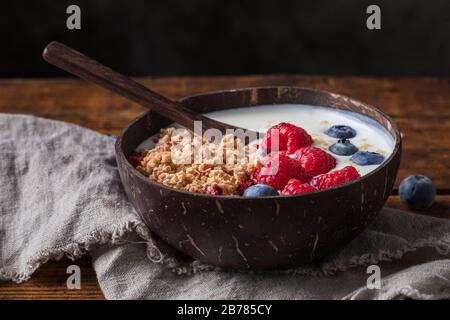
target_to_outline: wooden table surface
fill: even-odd
[[[156,91],[173,98],[209,91],[242,87],[278,85],[301,86],[327,90],[353,97],[376,106],[394,118],[400,126],[404,138],[402,163],[395,189],[386,205],[405,209],[397,194],[398,183],[406,176],[412,174],[423,174],[432,178],[438,191],[437,201],[431,209],[423,214],[429,214],[450,219],[450,78],[388,78],[280,75],[270,76],[148,78],[137,79]],[[142,108],[100,88],[81,81],[69,79],[0,79],[0,112],[29,114],[66,121],[97,130],[106,134],[117,134],[131,120],[144,111]],[[81,290],[67,290],[66,285],[66,268],[74,262],[67,260],[47,263],[33,275],[32,279],[21,284],[9,282],[0,282],[0,299],[102,299],[103,295],[100,290],[88,256],[76,262],[81,268]]]

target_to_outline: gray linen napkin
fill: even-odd
[[[226,271],[206,265],[183,256],[153,236],[138,217],[123,192],[114,159],[113,142],[111,138],[75,125],[30,116],[0,114],[0,279],[20,282],[28,279],[37,268],[50,259],[58,259],[64,256],[75,259],[88,252],[93,256],[93,262],[101,288],[108,299],[183,298],[188,299],[208,298],[237,299],[387,299],[404,298],[431,299],[450,298],[450,221],[385,208],[374,223],[354,241],[335,254],[318,263],[291,270],[251,273]],[[376,290],[366,288],[367,275],[365,266],[376,263],[381,267],[382,287]]]

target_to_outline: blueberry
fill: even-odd
[[[384,160],[384,156],[378,153],[372,152],[362,151],[358,151],[351,157],[351,161],[358,165],[364,166],[369,165],[376,165],[381,164]]]
[[[256,197],[273,196],[278,195],[278,192],[272,187],[268,185],[262,184],[257,184],[247,188],[244,192],[243,196],[249,198]]]
[[[399,193],[401,201],[405,203],[409,207],[413,209],[420,210],[425,210],[431,207],[433,203],[436,194],[436,190],[433,185],[431,180],[428,177],[420,175],[415,175],[413,176],[409,176],[402,181],[399,188]]]
[[[350,127],[351,126],[341,125],[335,125],[331,127],[325,132],[328,136],[329,136],[340,139],[348,139],[352,138],[356,136],[356,130]]]
[[[346,139],[340,139],[334,144],[329,147],[329,150],[333,153],[337,155],[344,156],[349,156],[357,152],[358,150],[359,149],[348,140]]]

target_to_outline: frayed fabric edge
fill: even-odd
[[[124,239],[131,234],[136,233],[143,238],[151,239],[150,234],[146,226],[140,220],[129,220],[115,227],[110,231],[103,231],[97,230],[76,242],[70,243],[51,252],[45,250],[36,254],[27,264],[26,267],[19,271],[11,272],[6,271],[4,267],[0,268],[0,280],[7,281],[13,281],[17,283],[23,282],[29,279],[34,272],[41,266],[50,260],[59,260],[65,257],[72,260],[80,258],[86,254],[93,246],[106,244],[115,245],[121,244]],[[154,244],[149,240],[148,245]]]
[[[450,299],[450,289],[447,285],[447,279],[440,278],[446,283],[439,287],[434,286],[435,293],[431,294],[422,292],[410,285],[405,285],[399,288],[391,290],[387,289],[380,292],[372,292],[368,293],[368,291],[374,291],[366,288],[361,288],[342,298],[342,300],[370,300],[368,299],[377,300],[403,300],[407,299],[418,300],[435,300]]]
[[[324,276],[332,276],[338,272],[342,272],[352,268],[375,264],[382,262],[390,262],[393,260],[398,260],[402,258],[404,254],[415,251],[418,249],[427,247],[434,248],[440,255],[446,255],[450,253],[450,235],[446,234],[439,238],[431,237],[410,243],[394,251],[382,250],[375,254],[365,254],[348,259],[346,263],[329,262],[325,262],[321,265],[313,266],[304,266],[297,268],[282,270],[252,271],[244,270],[230,270],[205,264],[195,260],[183,266],[176,258],[171,257],[167,257],[153,244],[147,248],[147,256],[151,261],[160,263],[164,265],[173,272],[179,275],[190,275],[201,272],[216,271],[221,271],[257,274],[283,274],[287,275]],[[155,247],[158,252],[158,261],[155,261]]]
[[[382,262],[390,262],[395,259],[398,260],[402,258],[404,254],[415,251],[418,249],[427,247],[435,249],[438,254],[445,255],[450,254],[450,234],[446,234],[437,238],[432,236],[425,239],[421,239],[406,245],[394,251],[385,250],[381,250],[376,254],[366,254],[359,256],[355,256],[349,259],[348,262],[339,264],[334,262],[326,263],[317,270],[307,270],[307,275],[328,276],[335,274],[337,272],[342,272],[354,267],[365,266]]]
[[[446,299],[450,298],[450,291],[446,290],[437,294],[438,295],[432,294],[434,295],[422,293],[419,290],[415,289],[410,286],[407,286],[393,292],[388,298],[390,299],[401,300],[407,299],[420,300],[439,300]]]
[[[258,274],[275,274],[317,276],[331,276],[338,272],[345,271],[352,268],[378,263],[384,261],[390,262],[395,259],[401,259],[404,254],[426,247],[434,248],[440,254],[445,255],[450,253],[450,235],[446,234],[439,238],[431,237],[410,243],[395,251],[380,250],[377,254],[365,254],[350,258],[346,263],[328,262],[315,266],[304,266],[297,268],[281,270],[254,271],[244,270],[232,270],[205,264],[197,260],[184,264],[174,257],[164,253],[152,238],[150,231],[144,223],[139,220],[132,220],[121,224],[111,231],[95,231],[85,238],[77,242],[71,243],[50,253],[45,251],[39,253],[29,262],[24,270],[13,272],[7,272],[4,268],[0,268],[0,280],[11,280],[18,283],[28,280],[35,271],[49,260],[59,260],[65,257],[74,260],[86,254],[92,246],[105,244],[116,245],[127,242],[125,237],[134,233],[145,240],[147,257],[152,263],[161,264],[176,274],[187,276],[202,272],[219,271]]]

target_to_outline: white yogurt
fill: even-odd
[[[255,107],[247,107],[213,112],[204,114],[213,119],[236,126],[264,133],[272,126],[282,122],[287,122],[303,128],[313,137],[313,145],[321,148],[329,152],[328,147],[338,140],[329,136],[324,133],[328,128],[334,125],[346,125],[351,127],[356,130],[357,135],[350,140],[359,150],[364,151],[376,152],[382,154],[387,159],[393,151],[395,144],[394,139],[387,130],[374,120],[356,113],[346,111],[323,107],[298,104],[283,104],[279,105],[266,105]],[[374,170],[379,165],[360,166],[354,163],[350,160],[350,156],[338,156],[330,152],[337,160],[337,165],[335,169],[339,169],[348,165],[352,165],[359,171],[360,175],[364,175]],[[154,145],[153,141],[155,137],[151,137],[139,145],[138,150],[151,149]]]

